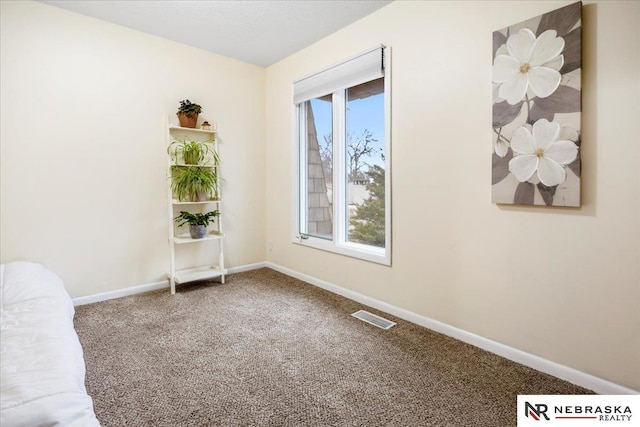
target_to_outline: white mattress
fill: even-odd
[[[60,278],[38,263],[14,262],[2,266],[4,271],[0,270],[1,294],[1,398],[0,425],[4,427],[25,426],[99,426],[93,410],[92,398],[87,395],[84,383],[85,369],[82,349],[73,325],[74,306]]]

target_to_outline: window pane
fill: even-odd
[[[381,78],[347,89],[346,154],[347,183],[346,188],[347,222],[347,241],[385,248],[385,136],[384,79]]]
[[[333,231],[332,211],[333,207],[332,177],[333,165],[332,106],[331,95],[324,97],[318,98],[305,102],[306,107],[307,153],[307,179],[306,234],[323,238],[332,239]]]

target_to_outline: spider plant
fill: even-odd
[[[210,167],[198,166],[172,165],[171,170],[172,179],[171,184],[172,190],[179,201],[203,201],[211,198],[218,199],[218,177],[216,169]]]
[[[167,149],[167,151],[175,161],[175,165],[179,163],[181,157],[185,165],[200,165],[212,162],[213,166],[217,166],[219,163],[219,158],[218,154],[214,148],[206,142],[193,140],[176,140],[171,143]]]

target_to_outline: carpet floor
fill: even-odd
[[[585,394],[589,391],[459,341],[377,311],[267,268],[227,276],[227,284],[209,283],[182,285],[175,296],[164,290],[76,307],[75,325],[85,353],[87,392],[93,397],[95,413],[103,426],[464,426],[516,426],[516,395],[521,394]],[[362,308],[398,323],[389,330],[378,329],[349,315]]]

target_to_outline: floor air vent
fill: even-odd
[[[364,310],[360,310],[352,314],[352,316],[357,318],[363,321],[383,329],[388,329],[397,324],[396,323],[383,318],[374,314],[368,312]]]

